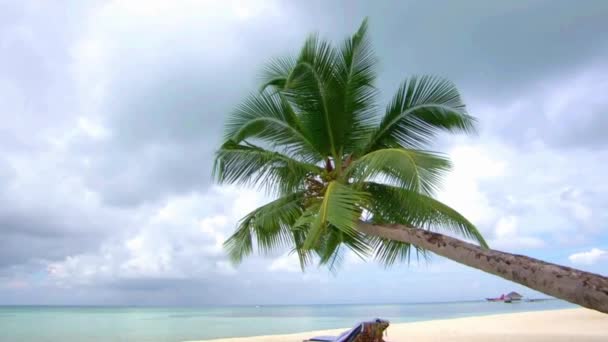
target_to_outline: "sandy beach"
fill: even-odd
[[[608,315],[585,309],[559,310],[506,314],[406,323],[391,324],[385,339],[392,342],[409,341],[425,342],[430,341],[465,341],[469,342],[484,341],[608,341]],[[206,341],[221,342],[299,342],[308,337],[319,335],[336,335],[346,329],[335,329],[337,330],[318,331],[294,334],[208,340]]]

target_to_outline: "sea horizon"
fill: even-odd
[[[81,341],[147,341],[151,342],[176,341],[283,334],[348,327],[360,321],[379,317],[395,323],[413,322],[508,313],[551,310],[573,308],[578,306],[556,299],[537,302],[495,303],[478,300],[474,301],[410,303],[354,304],[263,305],[219,306],[112,306],[108,305],[96,306],[48,305],[37,306],[27,305],[0,305],[0,330],[9,341],[25,341],[56,340],[64,342]]]
[[[293,303],[271,304],[257,303],[259,304],[198,304],[194,305],[178,304],[169,304],[165,305],[155,304],[0,304],[0,308],[5,307],[64,307],[85,308],[89,307],[128,308],[201,308],[224,307],[254,307],[258,306],[271,307],[282,307],[287,306],[291,307],[304,306],[341,306],[380,305],[414,305],[437,304],[465,303],[482,302],[487,302],[487,299],[472,299],[468,300],[452,300],[430,301],[400,302],[375,302],[337,303]],[[523,302],[528,300],[551,301],[560,301],[560,299],[549,297],[541,297],[527,298]]]

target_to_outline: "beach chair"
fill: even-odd
[[[389,327],[389,322],[385,320],[377,319],[373,321],[361,322],[354,327],[338,336],[320,336],[305,340],[302,342],[385,342],[383,339],[384,331]]]

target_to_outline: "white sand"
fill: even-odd
[[[388,335],[385,339],[392,342],[411,341],[419,342],[436,341],[460,341],[465,342],[500,341],[545,341],[549,342],[574,341],[608,341],[608,315],[585,309],[560,310],[507,314],[407,323],[392,324],[388,329]],[[216,342],[299,342],[308,337],[320,335],[337,335],[345,329],[320,331],[283,335],[276,335],[210,340]]]

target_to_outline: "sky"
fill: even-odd
[[[0,304],[91,305],[226,305],[347,303],[396,303],[479,299],[515,290],[527,296],[542,296],[534,291],[436,256],[427,262],[399,264],[389,268],[349,255],[337,274],[315,266],[302,273],[293,254],[254,255],[237,267],[229,262],[221,246],[241,216],[271,199],[255,190],[214,184],[210,174],[214,150],[219,146],[225,116],[248,94],[257,89],[261,67],[271,58],[295,53],[311,31],[338,43],[353,32],[365,17],[369,17],[372,43],[380,62],[378,85],[385,104],[406,76],[429,73],[450,79],[459,87],[469,112],[479,119],[479,133],[474,136],[442,136],[435,148],[448,154],[455,165],[436,197],[460,211],[478,226],[492,247],[602,274],[608,274],[608,135],[608,1],[559,1],[260,1],[66,1],[0,1],[0,267]]]

